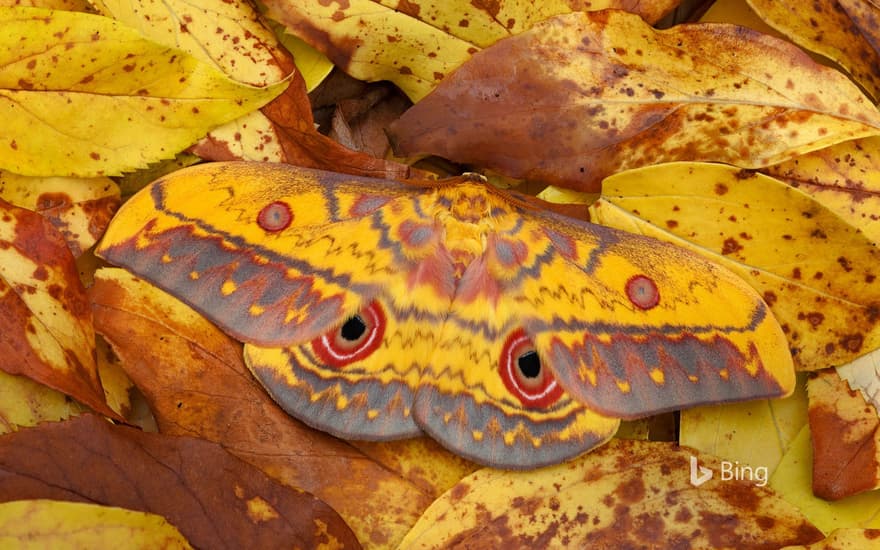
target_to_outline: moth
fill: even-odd
[[[158,179],[122,205],[99,246],[99,255],[178,297],[244,344],[245,363],[280,407],[307,424],[346,439],[387,440],[429,435],[456,453],[484,464],[511,469],[533,468],[570,459],[610,439],[621,421],[695,405],[788,395],[795,384],[788,344],[776,320],[756,292],[734,274],[685,249],[650,238],[563,217],[466,177],[419,185],[324,172],[275,163],[205,163]]]

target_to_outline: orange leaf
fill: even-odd
[[[73,397],[100,413],[116,418],[122,418],[106,404],[95,361],[94,332],[88,301],[73,258],[64,239],[46,218],[32,211],[16,207],[0,199],[0,312],[0,368],[11,374],[21,374]]]
[[[588,191],[598,191],[600,179],[620,170],[675,160],[719,161],[755,169],[842,141],[879,133],[880,115],[871,103],[844,75],[818,64],[790,43],[740,27],[721,24],[682,25],[657,32],[638,17],[618,10],[562,15],[541,23],[528,32],[501,41],[474,56],[389,128],[396,154],[406,156],[427,153],[497,171],[505,175]]]
[[[163,515],[197,548],[265,548],[288,547],[316,548],[323,543],[328,548],[359,548],[359,544],[347,526],[333,509],[311,495],[280,485],[252,466],[230,454],[217,444],[198,439],[147,433],[133,428],[117,426],[92,415],[85,415],[69,421],[44,424],[0,437],[0,502],[26,499],[48,499],[96,503]]]
[[[150,403],[161,432],[169,434],[187,434],[218,442],[231,452],[285,483],[312,492],[338,510],[362,540],[374,546],[394,547],[431,501],[431,495],[372,461],[344,442],[305,426],[282,411],[251,376],[242,359],[241,346],[183,304],[120,269],[102,269],[97,272],[95,284],[89,291],[95,313],[97,328],[111,344],[131,377]]]

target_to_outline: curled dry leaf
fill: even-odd
[[[14,206],[0,199],[0,329],[0,369],[12,374],[21,374],[73,397],[100,413],[119,418],[106,404],[96,365],[94,351],[94,332],[88,300],[80,280],[74,259],[61,235],[47,219],[32,211]]]
[[[95,503],[161,515],[177,528],[193,546],[201,548],[269,548],[298,546],[304,548],[360,548],[353,534],[333,509],[311,495],[278,484],[256,468],[230,454],[217,444],[199,439],[148,433],[132,428],[114,425],[94,415],[85,415],[64,422],[45,424],[0,436],[0,501],[47,499]]]
[[[84,251],[93,246],[104,232],[113,214],[121,203],[119,187],[110,179],[105,177],[89,178],[49,177],[41,178],[23,176],[6,171],[0,171],[0,198],[18,206],[36,211],[49,219],[52,223],[64,236],[73,255],[79,257]]]
[[[287,30],[326,54],[334,64],[356,78],[369,81],[389,80],[395,83],[414,101],[418,101],[434,88],[442,79],[478,51],[505,37],[523,32],[548,17],[579,10],[617,8],[633,11],[651,22],[655,22],[678,4],[678,0],[661,0],[650,2],[627,0],[553,0],[541,2],[523,2],[508,0],[481,2],[466,0],[441,1],[421,0],[348,0],[340,2],[299,2],[287,0],[267,0],[268,16],[285,25]]]
[[[808,194],[835,212],[853,226],[859,227],[873,242],[880,243],[880,218],[876,214],[880,209],[880,136],[849,141],[806,154],[780,164],[764,168],[762,172],[782,180]]]
[[[747,0],[751,7],[770,25],[803,47],[829,58],[848,71],[858,83],[874,97],[875,101],[880,100],[880,59],[877,54],[880,47],[880,32],[877,19],[880,14],[880,8],[872,0],[817,0],[807,3],[797,0]]]
[[[719,475],[696,488],[689,482],[690,459],[695,456],[701,466],[720,472],[720,459],[669,443],[613,440],[606,445],[570,463],[526,473],[483,469],[467,477],[431,505],[404,541],[400,548],[484,547],[489,548],[646,548],[650,547],[731,548],[764,548],[820,541],[823,535],[792,506],[767,488],[745,480],[721,480]]]
[[[53,548],[108,548],[119,547],[121,541],[125,541],[125,548],[191,549],[190,545],[180,532],[164,518],[157,515],[118,508],[91,504],[38,499],[0,503],[0,546],[19,550]]]
[[[835,500],[880,487],[880,419],[874,406],[866,402],[862,394],[852,389],[832,368],[815,373],[808,382],[810,430],[812,434],[813,454],[813,494],[825,499]]]
[[[861,231],[809,196],[768,176],[723,165],[699,163],[672,163],[615,174],[604,181],[602,198],[590,207],[594,221],[667,240],[694,250],[737,273],[761,294],[784,329],[798,370],[814,370],[848,362],[880,345],[880,280],[877,266],[880,259],[880,251]]]
[[[361,540],[372,547],[394,548],[432,500],[432,495],[368,458],[344,442],[305,426],[282,411],[251,376],[243,362],[240,346],[192,310],[175,299],[120,269],[100,269],[96,275],[96,283],[89,291],[93,304],[97,328],[112,345],[130,376],[149,401],[161,433],[191,435],[218,442],[231,452],[283,482],[311,492],[330,504],[343,516]]]
[[[138,32],[106,17],[82,13],[26,8],[7,8],[0,13],[0,63],[0,118],[5,121],[0,134],[0,167],[23,175],[112,175],[170,157],[202,137],[208,130],[256,109],[280,93],[288,84],[283,81],[261,89],[235,82],[212,67],[179,50],[162,46],[141,36]]]
[[[843,74],[817,64],[792,44],[741,27],[719,24],[680,25],[664,31],[656,31],[635,15],[617,11],[569,14],[545,21],[525,33],[500,42],[478,54],[390,127],[396,154],[405,156],[426,153],[494,170],[511,177],[531,179],[585,191],[596,191],[602,177],[623,169],[676,160],[710,160],[751,167],[766,166],[837,142],[879,133],[880,115],[871,103]]]

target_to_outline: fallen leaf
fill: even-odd
[[[812,434],[813,454],[813,492],[816,496],[829,500],[836,500],[880,487],[880,419],[874,406],[865,402],[860,392],[852,389],[832,368],[814,373],[808,382],[810,430]]]
[[[873,405],[875,409],[880,410],[880,350],[862,356],[851,362],[840,366],[836,370],[838,375],[849,384],[849,387],[860,392],[867,403]]]
[[[834,502],[830,502],[814,496],[811,488],[812,470],[812,449],[809,425],[805,425],[791,444],[788,451],[770,479],[770,486],[785,500],[795,504],[807,519],[826,534],[840,528],[880,528],[880,492],[867,492]]]
[[[797,370],[815,370],[848,362],[880,346],[877,311],[880,307],[879,250],[861,231],[807,195],[765,175],[724,165],[701,163],[672,163],[615,174],[603,181],[603,197],[591,206],[590,212],[596,222],[660,238],[690,248],[734,271],[762,295],[786,333]]]
[[[0,118],[5,121],[0,134],[0,168],[20,174],[38,176],[65,175],[87,176],[112,175],[170,157],[199,139],[210,129],[256,109],[280,93],[288,84],[284,81],[262,88],[237,83],[213,68],[179,50],[167,48],[142,37],[138,32],[107,17],[84,13],[27,8],[5,8],[0,11],[0,53]]]
[[[847,529],[836,529],[824,540],[809,545],[791,546],[786,546],[781,550],[873,550],[880,549],[880,530],[876,529],[860,529],[851,528]]]
[[[90,504],[47,500],[23,500],[0,504],[0,547],[38,550],[46,548],[117,548],[122,540],[126,548],[190,549],[190,545],[177,529],[161,516],[113,507]]]
[[[779,179],[799,189],[835,212],[850,224],[861,229],[873,242],[880,243],[880,219],[876,214],[880,209],[880,137],[871,137],[845,142],[800,156],[788,161],[762,169],[763,173]]]
[[[130,376],[149,401],[161,433],[192,435],[222,444],[226,449],[284,483],[309,491],[330,504],[344,517],[363,543],[375,547],[393,548],[433,499],[430,494],[371,460],[344,442],[305,426],[282,411],[253,378],[243,363],[241,347],[188,307],[121,269],[102,269],[97,272],[95,285],[88,291],[93,303],[97,328],[113,346]]]
[[[99,375],[104,391],[105,399],[109,407],[128,420],[133,412],[131,396],[135,386],[110,348],[109,344],[99,335],[96,338],[96,356]]]
[[[267,14],[273,19],[283,24],[290,33],[299,37],[327,55],[334,64],[355,78],[368,81],[388,80],[393,82],[414,101],[420,100],[444,78],[479,50],[505,37],[525,31],[540,21],[559,14],[588,9],[618,8],[631,10],[653,23],[678,4],[678,0],[662,0],[651,2],[641,2],[630,0],[551,0],[542,2],[486,1],[457,0],[444,2],[383,0],[349,0],[342,2],[298,2],[286,0],[266,0]]]
[[[0,199],[0,312],[0,369],[12,374],[21,374],[73,397],[100,413],[116,418],[121,418],[107,406],[96,366],[94,352],[94,332],[88,299],[79,278],[75,262],[62,236],[47,219],[32,211],[14,206]]]
[[[682,25],[656,32],[637,16],[617,11],[566,14],[546,21],[525,33],[496,43],[444,80],[431,95],[414,106],[388,129],[398,156],[428,154],[497,171],[505,175],[587,191],[597,191],[602,178],[620,170],[675,160],[719,161],[754,168],[784,161],[797,155],[843,141],[879,133],[880,115],[866,96],[841,73],[817,64],[792,44],[741,27],[719,24]]]
[[[616,440],[570,463],[525,473],[483,469],[464,479],[431,505],[401,545],[401,549],[465,547],[496,548],[617,548],[679,547],[688,548],[764,548],[818,541],[823,537],[795,508],[768,489],[746,480],[721,480],[718,475],[698,487],[691,485],[689,477],[691,456],[717,473],[721,467],[718,459],[671,443]]]
[[[433,499],[438,497],[465,477],[482,467],[447,450],[434,440],[428,437],[420,437],[410,439],[382,442],[360,441],[351,441],[350,444],[359,450],[372,460],[416,485]]]
[[[311,495],[280,485],[252,466],[230,454],[217,444],[199,439],[146,433],[134,428],[114,425],[93,415],[84,415],[64,422],[50,423],[0,436],[0,502],[27,499],[47,499],[94,503],[161,515],[178,528],[195,548],[265,548],[298,546],[302,548],[360,548],[354,536],[334,510]]]
[[[877,19],[880,9],[870,0],[814,0],[808,4],[795,0],[747,0],[752,8],[770,25],[804,48],[825,56],[847,70],[876,100],[880,100],[880,61],[877,50],[879,37]]]
[[[0,370],[0,434],[15,431],[23,427],[30,427],[46,421],[59,421],[67,419],[82,413],[86,409],[71,398],[60,392],[24,376],[12,375]]]
[[[681,411],[678,443],[725,459],[754,467],[766,467],[770,473],[774,472],[796,436],[807,421],[807,399],[804,380],[799,380],[793,395],[784,399],[763,400],[741,403],[698,407]]]
[[[138,30],[144,38],[185,52],[202,62],[213,66],[234,80],[257,87],[268,87],[285,79],[294,69],[292,57],[278,42],[273,32],[262,23],[258,13],[250,3],[239,0],[202,0],[196,3],[179,0],[95,0],[94,5],[99,12]]]
[[[75,257],[79,257],[84,251],[92,247],[102,235],[115,211],[121,203],[119,187],[110,179],[105,177],[87,178],[53,177],[28,177],[0,170],[0,198],[18,206],[36,211],[49,219],[52,223],[64,236],[71,251]]]

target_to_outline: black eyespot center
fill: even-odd
[[[354,342],[360,339],[366,332],[368,327],[363,318],[359,315],[355,315],[347,320],[342,326],[340,330],[340,334],[343,339],[349,342]]]
[[[530,379],[537,378],[541,373],[541,365],[539,355],[533,350],[521,354],[517,359],[517,366],[521,374],[525,377]]]

